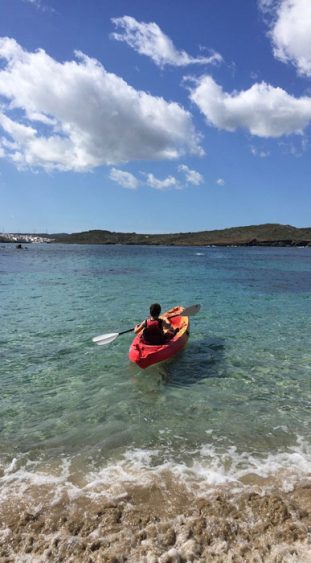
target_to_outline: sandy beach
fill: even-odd
[[[55,496],[55,488],[50,485],[28,486],[21,495],[9,497],[1,504],[0,563],[59,561],[78,562],[184,563],[188,562],[239,563],[245,562],[254,563],[306,563],[311,561],[311,483],[309,478],[299,482],[287,492],[273,480],[261,480],[251,475],[241,484],[211,488],[204,496],[180,482],[168,471],[145,485],[134,483],[122,483],[122,493],[115,496],[94,490],[82,490],[75,497],[64,489]]]

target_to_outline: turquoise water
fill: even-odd
[[[311,248],[196,248],[48,245],[33,245],[26,250],[17,250],[13,244],[0,247],[0,312],[2,321],[0,332],[0,456],[4,475],[11,463],[36,470],[38,463],[52,467],[60,460],[74,460],[81,475],[129,460],[141,466],[155,467],[168,462],[176,467],[194,467],[197,463],[207,477],[238,471],[262,471],[278,458],[280,467],[293,466],[298,470],[310,471],[311,279]],[[159,301],[164,310],[176,305],[202,304],[200,313],[191,320],[191,337],[185,351],[172,361],[143,371],[129,363],[127,355],[132,333],[122,336],[108,346],[98,347],[91,342],[94,335],[128,329],[147,315],[149,303]]]

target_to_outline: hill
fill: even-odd
[[[251,226],[229,228],[220,230],[168,234],[146,234],[126,233],[113,232],[106,230],[93,230],[77,233],[57,235],[51,235],[55,242],[60,243],[83,244],[113,244],[136,245],[158,245],[181,246],[296,246],[311,246],[311,228],[297,228],[289,225],[271,224]]]

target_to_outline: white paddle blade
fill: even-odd
[[[184,309],[183,313],[182,311],[182,316],[193,316],[197,314],[200,310],[201,306],[200,304],[196,304],[191,306],[190,306]]]
[[[105,334],[94,337],[92,339],[93,342],[99,345],[103,345],[108,344],[112,342],[118,337],[119,333],[107,333],[109,334]]]

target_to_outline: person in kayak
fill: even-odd
[[[179,329],[174,329],[167,319],[160,318],[161,306],[157,303],[150,305],[150,317],[146,319],[139,324],[137,324],[134,330],[136,335],[142,331],[142,338],[145,343],[151,345],[160,345],[165,343],[169,340],[175,336]]]

